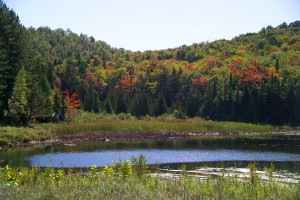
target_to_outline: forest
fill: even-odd
[[[218,40],[211,42],[195,43],[189,46],[185,45],[176,48],[153,51],[135,52],[121,48],[115,48],[102,41],[96,41],[94,37],[83,34],[78,35],[70,30],[57,29],[52,31],[49,27],[26,28],[21,24],[18,15],[0,0],[0,125],[26,125],[30,122],[70,121],[78,109],[96,113],[128,113],[139,118],[146,116],[157,116],[167,113],[171,114],[180,119],[199,117],[209,120],[244,122],[266,124],[300,126],[300,20],[288,24],[284,22],[276,27],[268,26],[255,33],[242,34],[230,40]]]

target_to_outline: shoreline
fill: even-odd
[[[244,132],[240,131],[240,132],[225,133],[219,132],[195,133],[184,133],[170,132],[148,133],[133,133],[111,132],[106,132],[84,133],[80,134],[68,135],[54,137],[50,139],[33,141],[16,143],[16,144],[12,146],[24,146],[47,145],[51,145],[62,144],[71,146],[80,143],[95,141],[109,142],[110,141],[165,141],[174,140],[180,140],[195,137],[201,137],[205,138],[212,137],[218,138],[219,137],[223,137],[234,138],[232,137],[241,138],[246,138],[267,139],[271,139],[276,136],[281,137],[291,137],[291,138],[300,136],[300,131],[281,131],[260,133],[258,132]]]

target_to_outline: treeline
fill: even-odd
[[[96,40],[83,34],[78,35],[69,30],[52,30],[47,27],[41,27],[37,29],[31,27],[27,29],[21,25],[16,14],[6,7],[4,3],[0,0],[0,77],[0,115],[2,124],[25,124],[32,120],[43,121],[71,119],[76,109],[80,108],[90,112],[121,113],[130,113],[138,117],[149,115],[157,116],[166,113],[171,113],[178,118],[194,117],[198,116],[206,119],[260,123],[300,125],[300,20],[289,24],[284,23],[275,28],[269,26],[258,33],[250,33],[239,36],[229,41],[223,40],[157,51],[133,52],[127,50],[113,48],[104,42]]]

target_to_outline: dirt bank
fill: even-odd
[[[17,146],[22,146],[44,144],[44,145],[53,144],[73,144],[91,141],[101,141],[105,142],[110,141],[161,141],[181,139],[185,139],[189,137],[198,137],[196,136],[209,137],[220,136],[237,137],[263,135],[272,135],[280,137],[281,136],[288,136],[292,137],[295,136],[299,139],[300,132],[290,131],[288,132],[268,132],[264,133],[250,132],[245,132],[223,133],[219,132],[199,133],[182,133],[170,132],[148,133],[122,133],[116,132],[94,133],[88,133],[72,135],[67,135],[53,138],[48,140],[38,141],[32,141],[25,143],[18,143]]]
[[[69,135],[57,137],[52,138],[52,139],[41,141],[31,141],[27,143],[18,143],[17,146],[37,145],[40,144],[73,144],[91,141],[104,141],[102,142],[112,141],[162,141],[187,138],[190,134],[182,133],[170,133],[172,132],[164,133],[142,133],[144,134],[136,133],[119,133],[108,132],[104,133],[88,133],[73,135]]]

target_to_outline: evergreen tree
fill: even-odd
[[[127,107],[125,99],[123,92],[124,91],[120,91],[118,97],[116,106],[115,111],[116,114],[122,113],[126,113],[127,111]]]
[[[264,84],[260,87],[260,89],[258,93],[257,106],[256,105],[257,118],[258,122],[262,123],[266,123],[267,122],[268,108],[268,91],[267,86],[268,85]]]
[[[50,84],[45,73],[44,75],[42,72],[38,73],[31,72],[29,75],[29,81],[28,85],[30,89],[28,93],[28,102],[30,113],[30,118],[33,119],[41,121],[49,120],[51,116],[53,113],[53,109],[54,101]]]
[[[181,95],[180,94],[180,88],[181,90],[180,83],[180,77],[182,73],[182,72],[181,68],[178,72],[173,68],[172,73],[170,77],[170,79],[168,83],[169,84],[168,89],[169,96],[171,103],[170,101],[170,105],[174,103],[179,99]]]
[[[131,110],[131,114],[138,117],[144,116],[148,114],[150,114],[150,106],[149,97],[143,91],[143,93],[135,95],[133,99],[131,101],[131,106],[130,104]]]
[[[96,91],[90,87],[89,87],[86,93],[84,100],[84,105],[83,107],[85,111],[90,111],[88,112],[94,111],[95,113],[99,113],[100,111],[100,102],[99,97]]]
[[[253,122],[255,118],[255,109],[256,111],[255,100],[253,96],[252,97],[252,92],[249,85],[248,84],[244,86],[244,89],[243,94],[241,98],[241,103],[240,101],[239,108],[240,110],[239,115],[240,119],[244,122]]]
[[[95,113],[99,113],[100,111],[100,100],[98,95],[96,91],[94,94],[94,96],[93,101],[94,99],[93,104],[93,110]]]
[[[28,111],[27,92],[27,74],[24,68],[25,67],[22,67],[16,77],[11,98],[8,100],[9,110],[12,114],[16,115],[20,118],[21,122],[25,123],[27,119],[28,115]]]
[[[290,124],[290,125],[294,125],[298,124],[295,122],[297,121],[296,114],[297,108],[294,106],[296,106],[296,102],[295,89],[293,84],[291,82],[288,86],[287,93],[285,101],[285,107],[286,105],[285,112],[286,110],[285,114],[286,122]]]
[[[215,110],[214,101],[216,94],[216,81],[208,81],[208,83],[206,85],[206,90],[204,96],[203,103],[200,108],[200,116],[206,119],[212,119],[214,118]]]
[[[185,109],[187,116],[192,117],[194,117],[199,114],[198,113],[200,108],[200,100],[201,96],[199,91],[198,91],[193,87],[192,87],[186,98],[186,104]]]
[[[166,103],[166,101],[164,97],[165,96],[160,95],[158,99],[157,104],[155,111],[155,115],[158,116],[168,112],[168,107]]]
[[[295,109],[294,116],[294,120],[293,125],[298,126],[300,126],[300,83],[298,83],[295,87],[295,103],[294,107]]]
[[[276,65],[275,68],[277,74],[279,70],[279,59],[277,57],[276,61]]]
[[[15,80],[21,66],[26,66],[27,64],[28,35],[26,29],[20,24],[19,17],[15,13],[15,12],[9,9],[2,0],[0,0],[0,121],[4,119],[4,110],[8,110],[8,100],[12,93]]]
[[[113,113],[113,110],[111,102],[109,98],[107,98],[105,102],[105,109],[106,113]]]
[[[86,95],[84,97],[84,101],[83,105],[84,103],[83,107],[85,111],[89,111],[89,112],[93,111],[93,106],[94,102],[92,101],[94,101],[93,96],[93,92],[91,88],[89,87],[87,90]]]

